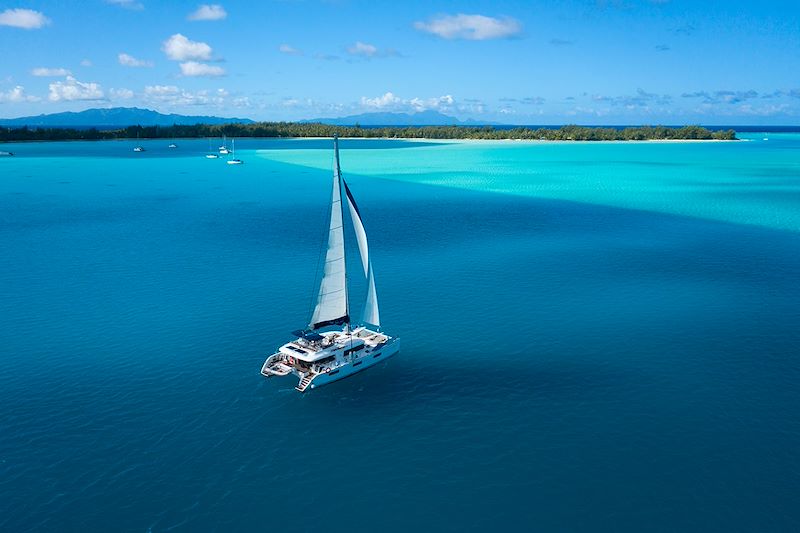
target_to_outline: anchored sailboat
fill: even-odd
[[[240,165],[244,163],[241,159],[237,159],[235,153],[235,139],[232,139],[232,158],[227,161],[228,166],[229,165]]]
[[[298,339],[282,345],[277,352],[266,359],[260,372],[266,377],[294,375],[301,379],[296,388],[300,392],[336,381],[372,366],[399,352],[399,338],[394,338],[380,331],[380,319],[372,264],[369,254],[367,238],[357,205],[340,172],[338,138],[334,137],[334,166],[328,244],[323,275],[309,329],[292,332]],[[352,327],[346,269],[343,202],[347,203],[356,236],[364,274],[367,281],[367,292],[362,321],[364,325]],[[339,326],[334,330],[321,331],[332,326]]]
[[[209,143],[209,153],[207,153],[205,157],[209,159],[218,159],[219,155],[215,153],[212,152],[211,144],[211,140],[210,138],[208,139]]]
[[[137,146],[133,148],[133,151],[136,152],[143,152],[145,151],[144,147],[143,147],[140,145],[137,145]],[[139,133],[137,130],[137,144],[138,144],[139,138]]]

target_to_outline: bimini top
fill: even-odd
[[[309,341],[320,341],[324,339],[323,336],[313,331],[300,330],[292,331],[292,335],[294,335]]]

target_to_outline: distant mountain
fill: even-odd
[[[190,116],[175,114],[164,114],[148,109],[118,107],[105,109],[99,108],[90,109],[79,112],[67,112],[9,119],[0,119],[0,125],[16,127],[26,126],[35,127],[75,127],[79,128],[94,127],[122,127],[138,125],[145,126],[162,126],[204,124],[253,123],[251,119],[237,118],[227,118],[212,116]]]
[[[367,113],[336,118],[322,118],[300,121],[306,123],[319,123],[333,125],[351,126],[357,124],[364,126],[416,126],[461,125],[499,125],[499,124],[487,121],[476,121],[471,119],[463,121],[436,111],[429,110],[410,114],[406,113],[379,112]]]

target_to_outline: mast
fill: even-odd
[[[343,194],[343,181],[341,173],[339,157],[338,134],[334,133],[334,159],[335,157],[334,170],[335,176],[338,182],[340,200],[339,205],[342,221],[342,227],[344,224],[343,207],[342,202]],[[346,315],[346,328],[349,333],[350,330],[350,325],[351,321],[350,316],[348,282],[346,264],[346,253],[344,253],[343,258],[344,274],[345,278],[344,293]],[[346,250],[344,243],[345,239],[344,230],[342,233],[343,249]]]

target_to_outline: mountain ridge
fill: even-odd
[[[4,126],[57,127],[124,127],[136,125],[147,126],[163,126],[205,124],[253,123],[253,120],[244,118],[229,118],[213,116],[197,115],[164,114],[153,110],[140,108],[114,107],[116,108],[93,108],[78,112],[65,112],[6,119],[0,117],[0,125]]]
[[[0,126],[15,127],[92,128],[120,128],[132,126],[162,126],[203,124],[214,125],[233,123],[248,124],[261,122],[246,118],[200,115],[164,114],[151,109],[132,107],[116,107],[112,108],[92,108],[78,112],[64,112],[14,118],[0,118]],[[357,125],[370,127],[381,126],[481,126],[485,125],[496,126],[504,124],[489,121],[463,120],[432,110],[411,113],[391,112],[371,112],[339,117],[307,119],[287,122],[306,123],[319,123],[328,125],[347,126]]]

